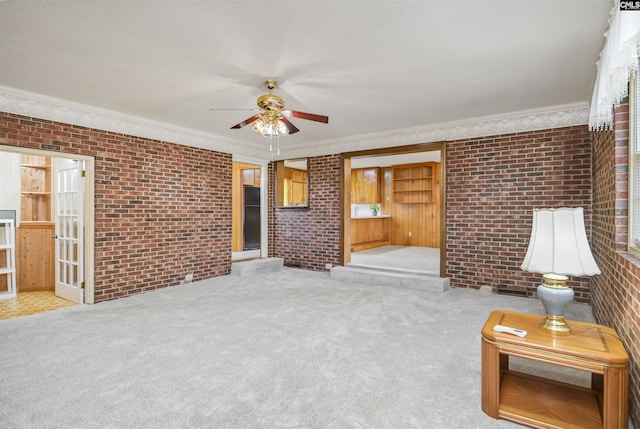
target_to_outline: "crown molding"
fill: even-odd
[[[442,123],[328,140],[310,142],[282,150],[280,157],[274,158],[271,153],[266,153],[263,146],[223,137],[134,116],[6,87],[0,85],[0,111],[142,137],[257,159],[268,160],[328,155],[364,150],[505,134],[588,124],[590,107],[586,102],[491,116],[475,118],[446,123]]]
[[[500,115],[495,115],[417,127],[393,130],[384,132],[323,141],[317,141],[288,150],[285,156],[289,158],[336,154],[363,150],[456,140],[471,138],[540,130],[588,124],[590,109],[588,103],[576,103],[540,109],[523,111]],[[322,153],[318,153],[318,148],[322,149]]]
[[[249,144],[243,141],[224,138],[219,136],[144,118],[59,99],[4,86],[0,86],[0,111],[31,117],[141,137],[227,153],[234,153],[259,158],[264,158],[264,148]]]

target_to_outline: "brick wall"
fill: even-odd
[[[627,254],[628,213],[627,209],[628,171],[628,105],[624,104],[616,110],[614,131],[594,132],[593,216],[593,251],[602,271],[601,276],[594,276],[592,283],[592,308],[597,321],[615,329],[623,342],[631,360],[630,373],[630,413],[636,425],[640,424],[640,332],[640,261]]]
[[[270,186],[269,191],[269,256],[283,257],[285,265],[314,270],[324,270],[327,263],[338,265],[340,261],[341,228],[340,224],[341,192],[341,167],[339,154],[308,158],[309,202],[309,209],[274,209],[275,187],[275,162],[269,165]]]
[[[177,284],[192,272],[196,280],[230,273],[231,259],[231,168],[232,164],[231,155],[136,137],[14,115],[0,112],[0,145],[5,145],[91,156],[95,158],[95,298],[96,302],[125,296]]]
[[[533,297],[537,286],[541,281],[541,275],[523,272],[520,267],[525,255],[530,235],[533,209],[553,207],[585,207],[585,224],[589,229],[591,213],[591,139],[586,125],[502,135],[447,142],[446,151],[446,223],[446,275],[451,278],[452,287],[477,288],[488,285],[494,292]],[[577,301],[590,302],[590,278],[571,278],[569,283],[574,289]]]

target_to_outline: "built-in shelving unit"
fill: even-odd
[[[433,188],[434,176],[434,168],[432,163],[421,163],[417,164],[406,164],[392,167],[392,188],[393,202],[401,204],[422,204],[434,202]]]
[[[47,290],[55,290],[55,227],[52,216],[52,158],[44,156],[32,155],[21,155],[21,206],[19,227],[16,232],[17,236],[16,243],[17,281],[20,292]]]
[[[21,172],[21,222],[51,222],[51,166],[49,157],[28,155],[22,155]]]

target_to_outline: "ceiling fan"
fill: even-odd
[[[328,123],[329,118],[326,116],[285,109],[285,105],[283,99],[272,93],[273,89],[277,87],[278,83],[274,80],[266,80],[264,83],[270,92],[257,98],[257,102],[260,112],[231,127],[231,129],[239,129],[247,125],[251,124],[254,131],[263,136],[268,137],[273,137],[288,134],[292,134],[300,131],[288,118],[292,117],[324,123]]]

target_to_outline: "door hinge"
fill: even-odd
[[[81,170],[81,177],[85,177],[86,172],[85,170]]]
[[[81,282],[81,289],[84,289],[85,287],[85,282],[83,282],[85,281]]]

